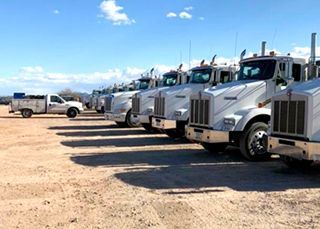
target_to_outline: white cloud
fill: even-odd
[[[187,12],[184,11],[180,13],[179,16],[181,19],[192,19],[192,15]]]
[[[60,11],[56,9],[57,10],[52,11],[54,12],[52,13],[57,15],[60,14]]]
[[[187,7],[185,7],[184,10],[187,11],[192,11],[193,9],[193,7],[191,6]]]
[[[177,14],[173,12],[169,12],[166,16],[168,18],[172,18],[177,17]]]
[[[132,24],[136,22],[134,19],[130,19],[126,13],[122,12],[123,11],[123,7],[119,6],[116,4],[116,0],[105,0],[101,2],[100,7],[101,10],[105,18],[113,23],[113,25],[128,25]]]
[[[199,17],[199,21],[200,20],[202,21],[206,19],[203,17]]]

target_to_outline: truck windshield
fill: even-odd
[[[212,71],[212,69],[203,69],[199,70],[193,70],[191,73],[191,79],[190,83],[201,84],[208,83],[210,79]]]
[[[138,85],[139,90],[144,90],[149,88],[149,84],[150,80],[139,80]]]
[[[179,75],[175,74],[165,74],[163,77],[163,86],[172,86],[176,85],[177,81],[177,76]]]
[[[250,61],[242,63],[240,69],[238,77],[238,80],[262,80],[271,79],[274,75],[275,68],[276,64],[276,60],[258,60],[254,61]]]

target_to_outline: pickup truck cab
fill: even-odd
[[[210,65],[205,65],[203,60],[199,67],[196,67],[190,70],[190,78],[189,83],[181,85],[174,86],[164,90],[159,91],[155,96],[154,100],[154,115],[152,119],[152,127],[156,128],[165,133],[170,137],[174,138],[185,137],[185,126],[188,124],[190,103],[189,102],[191,95],[212,86],[229,82],[235,80],[235,74],[237,70],[237,66],[219,65],[214,63],[215,56]]]
[[[57,94],[49,94],[47,95],[23,95],[19,98],[14,97],[10,105],[9,109],[9,113],[20,112],[24,118],[30,118],[34,114],[66,114],[70,118],[75,118],[79,113],[83,112],[83,108],[82,103],[74,101],[67,102]]]

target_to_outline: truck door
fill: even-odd
[[[62,114],[66,113],[66,108],[65,101],[60,97],[56,95],[47,95],[49,96],[48,100],[47,109],[47,113],[58,114]]]
[[[289,71],[289,61],[287,60],[281,60],[283,61],[279,61],[276,67],[275,72],[275,76],[272,80],[268,80],[267,83],[267,99],[272,97],[274,93],[278,92],[285,89],[288,85]]]

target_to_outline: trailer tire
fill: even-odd
[[[301,169],[306,169],[310,167],[313,162],[314,161],[308,160],[299,160],[288,156],[280,155],[280,160],[290,168]]]
[[[69,108],[67,112],[67,117],[71,118],[75,118],[77,116],[78,112],[75,108]]]
[[[30,109],[23,109],[21,112],[23,118],[31,118],[33,114],[33,111]]]
[[[245,130],[240,138],[240,149],[241,153],[247,160],[252,161],[260,161],[265,160],[271,157],[271,154],[267,152],[267,137],[266,139],[267,134],[268,126],[266,123],[262,122],[257,122],[253,124],[250,127]]]
[[[227,146],[227,144],[223,143],[201,143],[201,144],[205,150],[206,150],[211,153],[219,153],[224,152]]]

